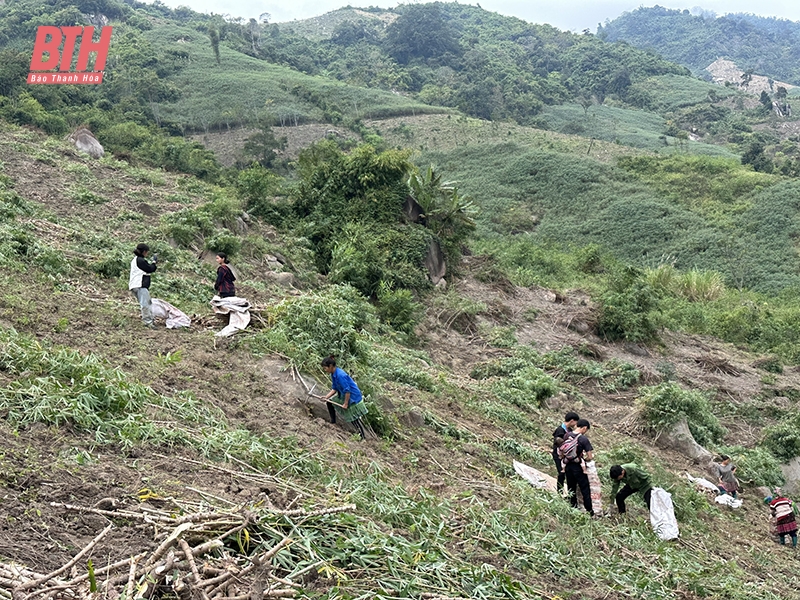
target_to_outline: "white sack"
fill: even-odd
[[[678,524],[674,514],[674,510],[671,495],[663,489],[657,487],[652,489],[650,501],[650,518],[652,527],[660,539],[665,541],[675,539],[679,537],[679,533]]]
[[[166,320],[166,327],[169,329],[174,329],[191,326],[191,319],[184,313],[166,301],[156,298],[151,298],[152,306],[151,306],[153,317]]]
[[[526,465],[515,460],[513,463],[514,471],[530,483],[535,487],[540,489],[544,489],[555,492],[557,487],[557,480],[553,477]]]

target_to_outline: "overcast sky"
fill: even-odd
[[[595,33],[598,24],[608,19],[612,20],[623,12],[634,10],[640,6],[652,6],[656,4],[670,8],[691,9],[698,6],[707,11],[714,11],[719,15],[738,12],[746,12],[764,16],[780,17],[796,21],[800,20],[800,2],[792,0],[706,0],[701,3],[691,0],[687,3],[670,0],[664,0],[645,3],[634,0],[546,0],[484,0],[479,3],[484,9],[518,17],[530,22],[550,24],[560,29],[576,31],[588,29]],[[399,3],[385,0],[296,0],[290,3],[283,0],[227,0],[223,3],[216,0],[161,0],[171,7],[186,5],[199,12],[210,12],[250,18],[265,12],[272,14],[271,22],[288,21],[316,16],[346,5],[392,7]],[[476,4],[476,2],[464,2],[464,4]]]

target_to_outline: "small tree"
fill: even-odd
[[[772,101],[769,95],[766,91],[762,91],[759,100],[763,107],[764,113],[769,113],[772,109]]]
[[[277,157],[276,150],[283,150],[287,144],[287,137],[276,138],[271,127],[267,126],[262,126],[258,132],[248,137],[242,150],[246,156],[251,157],[260,165],[267,168],[272,167]]]
[[[217,64],[221,64],[219,44],[220,42],[219,32],[213,27],[208,27],[208,34],[210,38],[212,48],[215,55],[216,60]]]
[[[430,164],[425,173],[413,172],[407,181],[412,198],[422,207],[425,226],[439,238],[450,261],[457,258],[460,246],[476,227],[473,216],[477,213],[471,198],[459,193],[454,182],[443,181],[441,176]]]

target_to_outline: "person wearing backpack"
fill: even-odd
[[[554,440],[552,454],[557,471],[557,489],[560,493],[563,489],[565,478],[565,474],[562,465],[562,461],[558,453],[558,448],[564,440],[565,436],[574,429],[580,416],[576,413],[571,411],[566,413],[563,423],[554,431],[553,436]]]
[[[575,431],[567,434],[558,449],[558,453],[561,459],[568,489],[570,503],[573,508],[577,508],[578,504],[577,497],[577,489],[580,488],[584,507],[590,516],[594,516],[589,479],[585,470],[585,461],[593,459],[593,448],[588,438],[585,434],[590,428],[590,422],[585,419],[579,419],[576,423]]]

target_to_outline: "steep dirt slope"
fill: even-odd
[[[212,333],[220,327],[200,297],[189,307],[201,317],[189,331],[145,330],[139,325],[138,308],[125,289],[125,276],[107,280],[80,266],[102,259],[102,249],[93,256],[77,252],[82,239],[98,232],[132,245],[157,234],[155,217],[201,203],[215,192],[178,175],[133,169],[108,160],[98,165],[37,133],[6,128],[0,141],[0,173],[12,181],[17,194],[38,207],[36,215],[19,218],[31,228],[38,240],[79,266],[71,275],[49,275],[43,267],[1,274],[4,292],[0,298],[1,325],[84,352],[94,352],[128,375],[167,396],[189,391],[202,402],[218,407],[232,424],[274,439],[294,438],[297,447],[333,465],[351,464],[355,470],[381,464],[393,482],[414,494],[423,488],[441,498],[479,498],[500,508],[510,492],[508,471],[498,472],[497,457],[487,456],[480,445],[501,442],[510,435],[507,428],[490,420],[458,397],[424,395],[402,384],[390,385],[380,403],[397,420],[395,440],[356,442],[350,432],[326,422],[324,406],[306,401],[304,389],[280,355],[254,356],[242,338],[219,342]],[[290,475],[277,472],[275,486],[257,486],[218,468],[236,469],[236,463],[215,465],[190,448],[150,445],[128,449],[101,444],[91,435],[71,428],[36,425],[17,430],[3,423],[3,451],[0,461],[3,519],[0,529],[0,555],[46,572],[65,563],[101,529],[105,520],[51,506],[51,502],[92,505],[111,497],[125,506],[151,505],[168,510],[198,502],[268,501],[279,508],[291,505],[297,495],[281,484]],[[420,330],[421,346],[433,360],[431,369],[458,389],[470,387],[469,373],[479,364],[510,352],[492,343],[488,332],[497,327],[513,327],[518,341],[545,351],[571,346],[635,364],[647,384],[659,381],[668,362],[677,378],[688,386],[715,390],[718,401],[744,405],[769,388],[779,397],[783,390],[800,390],[800,374],[790,371],[765,384],[748,354],[711,339],[665,333],[660,348],[605,343],[583,329],[592,320],[593,306],[581,290],[562,292],[478,282],[479,259],[469,258],[451,287],[461,296],[487,307],[463,322],[432,305]],[[633,443],[675,473],[702,474],[688,459],[659,447],[634,423],[634,389],[606,394],[592,381],[584,381],[549,400],[546,407],[531,416],[541,430],[515,441],[543,460],[538,466],[548,471],[549,433],[565,410],[576,408],[593,422],[591,437],[603,460],[603,451]],[[680,543],[708,554],[719,566],[733,560],[751,582],[778,590],[758,549],[765,541],[765,512],[753,489],[745,490],[746,507],[733,514],[714,509],[699,517],[709,527],[709,539],[687,539]],[[250,276],[241,289],[256,304],[266,304],[297,293],[259,279],[265,255],[242,257],[242,269]],[[132,525],[120,527],[96,549],[100,556],[137,552],[154,546],[152,528]],[[758,432],[731,418],[725,421],[731,443],[750,443]],[[510,568],[513,575],[557,593],[560,584],[555,571],[532,577]],[[508,566],[500,550],[485,544],[472,559],[504,569]],[[704,370],[701,358],[723,357],[741,373],[737,376]],[[582,597],[600,598],[614,592],[586,580]],[[466,441],[442,434],[437,422],[471,434]],[[104,197],[100,204],[81,204],[81,188]],[[250,233],[268,233],[280,244],[277,234],[252,224]],[[781,558],[794,568],[798,560],[787,552]],[[174,277],[195,278],[197,273],[185,269]],[[168,423],[174,416],[162,413],[153,417]],[[566,525],[550,515],[553,530]],[[7,386],[15,376],[3,373],[0,379]],[[703,595],[688,591],[680,597],[697,598]]]

